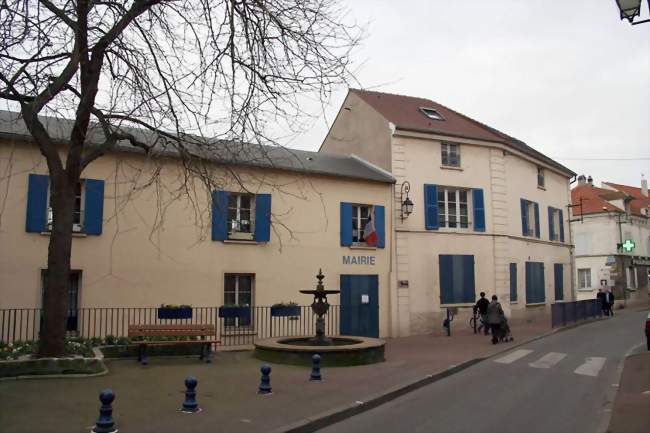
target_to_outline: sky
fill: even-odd
[[[595,184],[607,181],[639,186],[642,173],[650,179],[650,23],[633,26],[620,20],[616,0],[463,0],[401,0],[348,0],[349,17],[366,25],[365,38],[353,55],[356,71],[357,87],[431,99],[500,130],[519,139],[578,173],[593,176]],[[306,131],[285,143],[290,147],[317,151],[348,92],[346,87],[340,87],[323,109],[320,103],[304,106],[317,117]],[[648,3],[644,0],[642,18],[648,18]]]

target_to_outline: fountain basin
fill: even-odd
[[[354,336],[346,336],[328,337],[332,343],[328,345],[314,345],[310,342],[314,337],[307,336],[303,337],[281,337],[259,340],[254,343],[255,348],[254,357],[268,362],[297,365],[311,365],[311,357],[315,354],[321,355],[321,366],[345,366],[362,365],[383,362],[385,341],[380,339]]]

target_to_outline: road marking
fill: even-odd
[[[534,362],[529,364],[530,367],[537,368],[551,368],[560,361],[568,355],[564,353],[551,352]]]
[[[494,360],[494,362],[505,364],[510,364],[520,359],[533,352],[532,350],[523,349],[519,349],[512,352],[498,359]]]
[[[574,373],[581,375],[596,377],[606,362],[606,358],[602,357],[586,357],[584,363],[577,368]]]

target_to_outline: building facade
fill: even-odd
[[[396,180],[393,203],[394,227],[394,269],[392,274],[391,307],[393,335],[423,334],[439,328],[448,307],[456,307],[467,316],[480,291],[497,295],[507,313],[515,320],[531,320],[548,314],[551,302],[573,299],[571,238],[567,208],[570,202],[569,183],[573,172],[531,148],[524,143],[430,100],[376,92],[350,90],[321,148],[322,152],[357,155],[392,173]],[[412,214],[403,216],[401,209],[405,196],[406,182],[410,188],[408,195],[414,206]]]
[[[573,227],[575,239],[576,284],[578,299],[594,298],[600,288],[613,288],[618,299],[647,299],[648,291],[648,276],[650,269],[650,224],[649,220],[650,200],[648,196],[647,181],[643,178],[640,188],[608,182],[603,182],[600,187],[594,186],[592,178],[578,177],[578,185],[571,190],[572,201]]]
[[[298,290],[314,288],[319,268],[325,275],[325,287],[342,291],[340,296],[331,296],[329,302],[342,305],[339,321],[343,333],[390,337],[390,281],[392,237],[392,175],[359,158],[283,149],[264,149],[264,156],[252,164],[248,154],[235,161],[205,160],[218,187],[207,188],[198,181],[188,190],[188,179],[179,159],[170,154],[147,155],[119,148],[92,163],[83,173],[76,204],[71,265],[70,315],[83,308],[155,307],[166,304],[214,307],[226,305],[267,306],[284,301],[308,306],[313,300]],[[48,169],[46,163],[16,114],[2,111],[0,118],[0,191],[0,308],[39,308],[47,280],[46,269],[50,226]],[[43,119],[51,132],[63,140],[70,129],[70,121]],[[365,241],[369,217],[373,218],[373,242]],[[69,317],[69,331],[79,326],[75,317]],[[232,324],[250,327],[250,322]]]

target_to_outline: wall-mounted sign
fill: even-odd
[[[399,280],[398,283],[399,288],[408,288],[409,286],[409,280]]]
[[[369,295],[367,294],[362,294],[361,297],[361,304],[369,304]]]
[[[608,265],[612,265],[616,263],[616,260],[614,256],[608,256],[606,260],[606,264]]]
[[[633,258],[632,261],[632,265],[646,266],[650,266],[650,259],[639,259]]]
[[[356,256],[344,255],[342,259],[344,265],[375,265],[375,260],[376,260],[375,256]]]

